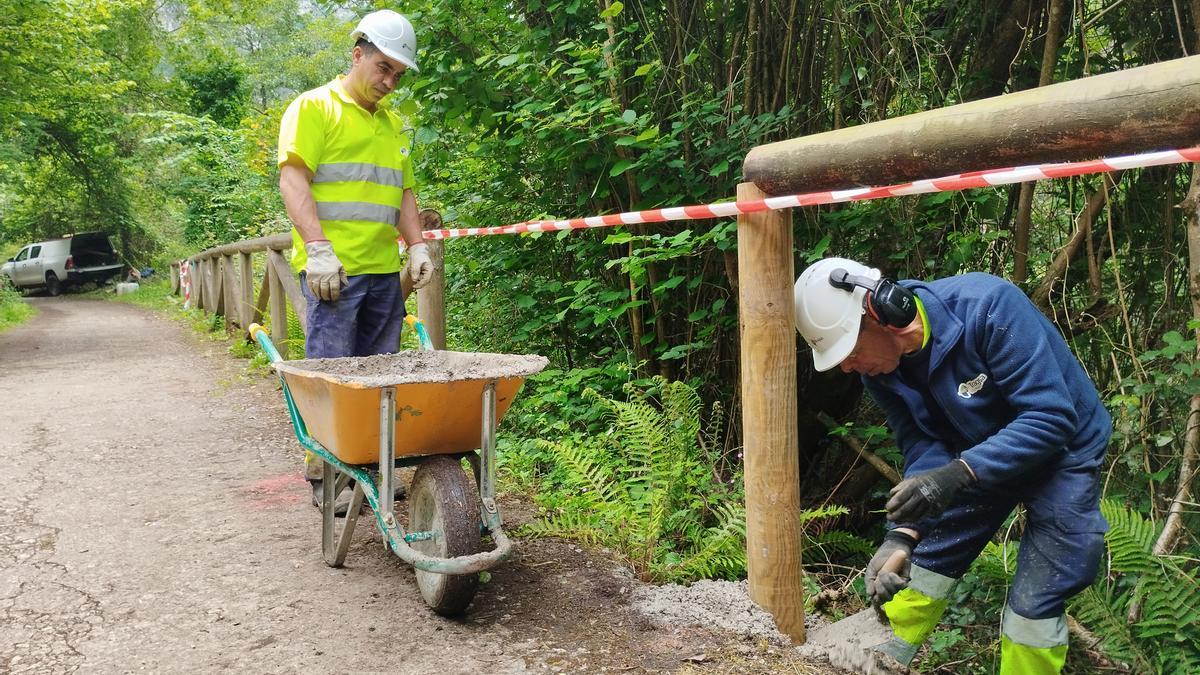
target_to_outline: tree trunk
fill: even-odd
[[[1016,283],[1024,283],[1028,275],[1028,258],[1032,205],[1035,183],[1029,182],[1021,184],[1017,215],[1014,228],[1014,263],[1012,280]],[[1043,87],[1052,83],[1061,35],[1061,27],[1065,4],[1064,0],[1050,0],[1047,25],[1038,87]]]
[[[1191,499],[1191,487],[1197,472],[1197,458],[1200,453],[1200,395],[1194,395],[1190,399],[1183,453],[1180,463],[1179,478],[1164,527],[1152,550],[1157,555],[1169,554],[1173,549],[1182,531],[1184,511]],[[1191,300],[1193,320],[1200,322],[1200,169],[1193,165],[1193,173],[1189,191],[1183,202],[1187,220],[1188,266],[1189,292]],[[1200,326],[1195,331],[1195,337],[1200,341]],[[1200,359],[1200,347],[1195,358]],[[1193,7],[1198,3],[1194,0]]]
[[[1041,282],[1031,296],[1035,303],[1043,313],[1049,314],[1054,285],[1064,278],[1070,263],[1082,247],[1084,243],[1090,239],[1093,223],[1107,202],[1107,191],[1101,186],[1089,197],[1086,205],[1075,221],[1075,232],[1067,243],[1054,259]],[[1110,187],[1115,187],[1119,174],[1105,174],[1104,179]]]

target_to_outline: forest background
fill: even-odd
[[[450,225],[477,226],[717,201],[733,195],[743,156],[755,145],[1185,56],[1200,51],[1200,0],[920,0],[902,3],[819,0],[630,0],[412,0],[399,5],[419,30],[421,72],[406,75],[391,102],[412,127],[421,206],[439,209]],[[446,244],[450,348],[546,354],[552,369],[529,384],[503,454],[510,483],[532,494],[548,516],[540,530],[607,545],[647,578],[661,580],[742,575],[736,245],[733,221],[700,221],[604,231],[455,240]],[[1097,177],[798,210],[795,217],[796,268],[829,253],[857,258],[899,278],[930,278],[983,269],[1015,280],[1063,332],[1101,390],[1117,424],[1104,476],[1109,552],[1100,580],[1073,604],[1072,670],[1124,665],[1136,672],[1200,671],[1195,482],[1200,406],[1196,334],[1200,319],[1194,280],[1200,257],[1191,166],[1172,166]],[[4,0],[0,9],[0,251],[6,258],[26,242],[94,228],[111,233],[127,264],[158,267],[215,245],[287,230],[274,162],[279,117],[291,98],[345,70],[354,18],[384,3],[307,0]],[[901,460],[855,377],[814,373],[802,355],[799,387],[809,606],[836,614],[860,606],[861,569],[880,532],[879,504],[890,483],[857,449],[898,467]],[[921,663],[932,672],[989,672],[995,663],[997,619],[1022,522],[1018,513],[968,576]]]

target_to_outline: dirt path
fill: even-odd
[[[460,673],[701,671],[814,673],[828,671],[762,639],[687,625],[656,625],[627,601],[636,585],[610,563],[560,541],[518,542],[518,556],[494,573],[463,621],[443,620],[424,608],[409,568],[385,552],[373,529],[362,519],[344,569],[326,568],[319,554],[319,518],[300,475],[301,459],[272,379],[243,375],[244,363],[226,356],[224,343],[206,342],[175,323],[129,305],[67,297],[30,299],[40,313],[32,322],[0,335],[0,468],[0,672],[337,672]],[[507,501],[505,517],[508,524],[521,521],[521,504]]]

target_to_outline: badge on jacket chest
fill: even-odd
[[[987,379],[987,375],[982,373],[974,378],[959,384],[957,391],[957,395],[962,398],[968,399],[981,390]]]

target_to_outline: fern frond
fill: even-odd
[[[1107,656],[1137,667],[1135,672],[1146,672],[1149,661],[1131,631],[1126,618],[1126,605],[1121,598],[1115,598],[1108,592],[1093,585],[1071,600],[1071,613],[1083,624],[1089,627],[1096,635],[1101,636],[1101,645]]]
[[[702,545],[690,555],[682,559],[677,566],[676,574],[681,573],[687,576],[728,576],[740,574],[746,567],[745,550],[746,525],[744,507],[738,503],[718,505],[715,510],[718,516],[718,524],[706,530]]]
[[[566,479],[571,486],[584,489],[580,494],[592,505],[617,504],[623,501],[616,483],[608,470],[593,459],[594,454],[587,449],[570,442],[560,442],[538,441],[539,446],[547,450],[557,459],[559,464],[565,471]]]
[[[812,509],[807,509],[801,510],[798,516],[798,521],[801,527],[814,520],[820,520],[845,515],[849,513],[849,509],[844,506],[831,504]]]
[[[803,543],[806,559],[811,559],[816,553],[828,560],[835,556],[855,555],[868,556],[872,555],[878,547],[875,543],[850,533],[838,530],[833,530],[809,537],[805,537]]]
[[[543,519],[525,524],[518,531],[519,535],[533,538],[552,537],[558,537],[577,540],[591,544],[603,543],[605,536],[605,529],[602,522],[595,515],[576,511],[566,511],[550,515]]]
[[[1151,574],[1158,570],[1160,565],[1158,558],[1152,553],[1159,529],[1155,524],[1118,501],[1105,499],[1101,501],[1100,509],[1111,527],[1105,537],[1111,558],[1111,566],[1114,571],[1126,573]]]

